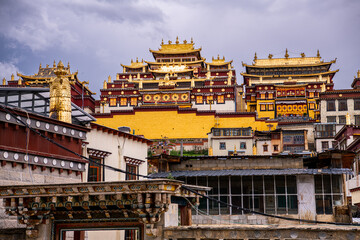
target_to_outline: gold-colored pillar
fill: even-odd
[[[50,87],[50,117],[58,119],[58,120],[70,123],[72,122],[71,117],[71,88],[69,78],[62,62],[60,61],[57,66],[57,67],[54,71],[56,78],[52,78],[49,83]]]

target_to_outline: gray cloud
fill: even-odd
[[[324,60],[339,59],[332,69],[340,68],[334,79],[336,88],[349,88],[356,71],[360,68],[360,50],[358,43],[360,33],[358,29],[360,2],[355,0],[316,0],[259,0],[255,1],[235,0],[222,1],[214,0],[198,1],[188,0],[174,1],[158,0],[120,1],[82,0],[48,1],[42,0],[24,1],[8,1],[0,0],[0,26],[4,41],[0,41],[0,61],[4,63],[8,62],[28,74],[36,73],[39,62],[51,64],[54,59],[58,60],[69,61],[73,70],[79,70],[80,78],[90,81],[90,88],[97,92],[108,75],[114,77],[117,72],[121,71],[120,63],[126,64],[137,57],[151,60],[152,56],[147,49],[158,49],[162,38],[174,40],[178,35],[181,40],[193,37],[197,47],[203,46],[202,55],[208,59],[219,54],[227,59],[233,59],[239,84],[243,82],[240,72],[244,71],[241,62],[251,63],[255,52],[261,57],[267,57],[270,52],[276,57],[282,57],[288,47],[291,56],[299,56],[302,51],[308,56],[314,56],[318,48]]]

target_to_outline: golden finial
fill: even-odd
[[[136,59],[136,63],[138,63],[138,56]]]
[[[212,61],[214,61],[214,57],[212,57]]]
[[[270,59],[272,59],[273,55],[271,54],[269,54],[268,57]]]
[[[22,85],[22,81],[20,77],[19,77],[18,81],[18,85]]]
[[[131,63],[133,63],[133,59],[131,59]]]
[[[57,68],[62,69],[64,68],[64,66],[61,60],[60,60],[58,64]],[[54,62],[55,67],[56,65],[56,63]]]
[[[68,61],[67,68],[70,69],[70,65]]]
[[[3,85],[6,85],[6,80],[4,76],[3,81]]]
[[[288,58],[289,56],[287,47],[286,49],[285,58]]]
[[[56,63],[54,59],[53,66],[54,69],[56,67]]]
[[[255,62],[257,59],[257,53],[255,51],[254,60]]]
[[[225,60],[225,56],[223,56],[222,60],[226,61]]]
[[[109,74],[108,78],[108,82],[111,83],[111,76]]]
[[[358,70],[357,73],[357,78],[360,78],[360,70]]]
[[[172,44],[172,41],[170,40],[169,39],[168,44]]]
[[[164,45],[164,42],[162,38],[161,46],[162,45]]]
[[[143,63],[144,62],[143,58],[141,62]]]
[[[103,87],[103,89],[107,89],[107,85],[106,80],[104,80]]]
[[[305,53],[301,53],[301,57],[304,58],[305,57]]]
[[[42,67],[41,63],[40,62],[39,69],[43,68]]]
[[[191,36],[191,44],[193,44],[193,38]]]
[[[318,49],[317,51],[317,57],[320,58],[321,57]]]
[[[11,77],[11,81],[14,81],[14,74],[12,74]]]
[[[46,64],[46,68],[49,68],[49,66],[50,65]]]
[[[217,60],[220,60],[219,53],[217,56]]]
[[[176,38],[176,42],[174,43],[179,44],[178,35]]]
[[[183,43],[186,44],[187,44],[187,40],[184,40]]]

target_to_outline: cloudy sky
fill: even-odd
[[[37,72],[40,62],[43,66],[61,60],[65,63],[70,62],[72,71],[79,71],[80,80],[90,81],[90,88],[98,94],[104,80],[110,75],[115,79],[116,73],[122,71],[120,64],[129,64],[131,59],[153,60],[148,48],[157,49],[162,41],[174,40],[178,35],[180,41],[193,37],[196,47],[202,47],[202,56],[208,59],[219,54],[233,60],[239,85],[243,82],[240,72],[245,71],[240,62],[251,63],[256,51],[259,58],[266,58],[270,52],[276,57],[283,57],[287,47],[291,56],[299,56],[302,51],[308,56],[315,56],[318,48],[325,62],[338,58],[332,69],[340,69],[334,80],[336,89],[349,88],[355,74],[360,67],[360,1],[356,0],[239,0],[220,1],[216,0],[179,0],[175,1],[157,0],[142,1],[70,0],[57,1],[39,0],[0,0],[0,77],[10,78],[11,73],[19,72],[31,75]]]

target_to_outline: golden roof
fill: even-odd
[[[138,60],[138,59],[137,57],[136,61],[135,63],[132,59],[131,61],[131,65],[125,65],[121,64],[122,67],[131,68],[141,68],[146,66],[148,65],[144,64],[144,60],[143,59],[140,63]]]
[[[317,52],[317,56],[315,57],[305,57],[305,53],[301,53],[301,57],[296,57],[290,58],[288,52],[287,48],[285,53],[284,58],[273,58],[273,54],[269,54],[268,58],[264,59],[260,59],[258,58],[256,52],[254,58],[253,63],[254,64],[250,65],[243,63],[243,66],[250,67],[266,68],[279,67],[286,67],[313,66],[326,65],[331,64],[336,62],[336,59],[329,62],[324,62],[321,58],[319,51]]]
[[[201,51],[201,48],[195,49],[194,48],[194,44],[192,38],[190,43],[189,43],[185,40],[184,39],[183,43],[179,43],[178,38],[177,36],[175,44],[172,44],[172,43],[169,39],[168,44],[164,44],[164,43],[162,40],[161,47],[159,50],[153,50],[149,49],[150,52],[155,53],[167,54],[171,54],[188,53],[197,52]]]
[[[226,62],[225,63],[225,59],[224,55],[223,58],[220,58],[218,54],[217,58],[216,60],[213,56],[212,58],[212,62],[206,62],[206,64],[216,66],[220,66],[230,64],[234,61],[233,60]]]

